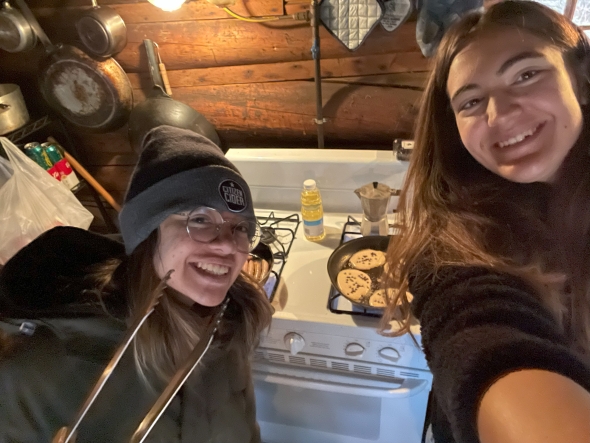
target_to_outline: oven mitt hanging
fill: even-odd
[[[483,7],[483,0],[423,0],[418,17],[416,28],[416,35],[418,44],[424,56],[429,57],[434,55],[444,33],[452,23],[469,12]]]
[[[320,6],[320,18],[325,27],[352,52],[359,47],[382,18],[384,10],[380,0],[323,0]]]
[[[413,0],[388,0],[384,2],[384,14],[381,20],[381,24],[384,29],[390,32],[393,31],[406,21],[413,11]]]

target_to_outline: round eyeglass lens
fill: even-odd
[[[219,235],[224,224],[226,223],[230,225],[234,242],[238,251],[246,253],[252,251],[256,246],[260,239],[260,228],[257,222],[246,220],[242,220],[237,223],[230,221],[225,221],[217,210],[206,207],[199,207],[194,210],[188,215],[187,222],[187,230],[191,239],[198,242],[207,243],[214,241]]]

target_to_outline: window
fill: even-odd
[[[540,2],[565,15],[578,25],[582,27],[588,36],[590,36],[590,0],[537,0]]]

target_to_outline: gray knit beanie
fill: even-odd
[[[238,170],[224,155],[221,149],[204,136],[188,130],[169,126],[159,126],[148,132],[143,141],[141,154],[133,173],[119,217],[120,227],[127,254],[131,254],[139,244],[147,238],[169,215],[192,210],[199,206],[207,206],[218,210],[238,213],[248,219],[255,220],[254,212],[250,190]]]

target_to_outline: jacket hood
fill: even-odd
[[[64,290],[72,280],[82,278],[88,267],[111,258],[125,257],[123,244],[104,236],[73,227],[56,227],[44,233],[13,256],[0,271],[0,317],[25,317],[32,318],[54,312],[59,312],[61,308],[75,303],[78,294],[73,291]]]

